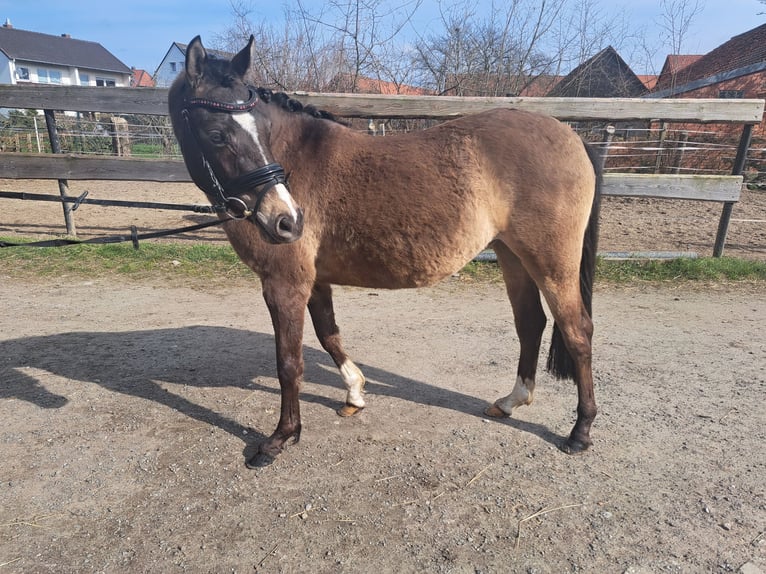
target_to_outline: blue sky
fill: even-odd
[[[107,0],[0,0],[0,21],[9,19],[15,28],[57,35],[67,33],[75,38],[98,42],[127,65],[154,72],[173,41],[185,43],[198,34],[209,41],[234,21],[229,0],[124,0],[118,3]],[[766,23],[766,16],[757,14],[766,10],[766,6],[757,0],[706,0],[704,10],[695,20],[684,47],[684,53],[706,53],[731,37]],[[615,14],[623,11],[631,27],[652,30],[659,15],[659,0],[598,0],[604,13]],[[283,21],[284,2],[253,2],[253,19],[273,19],[274,23]],[[630,61],[630,55],[623,54],[637,73],[645,73],[644,65]],[[424,11],[436,5],[436,0],[424,0]]]

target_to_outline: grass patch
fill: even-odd
[[[252,273],[238,258],[229,245],[161,243],[142,242],[139,250],[135,250],[130,243],[98,245],[74,245],[57,248],[11,247],[0,249],[0,266],[3,274],[13,276],[36,276],[41,278],[62,276],[93,277],[119,276],[131,279],[153,278],[163,280],[175,278],[223,279],[252,277]]]
[[[597,280],[602,282],[617,283],[626,283],[638,281],[658,282],[683,281],[717,282],[722,281],[766,281],[766,263],[762,262],[725,257],[719,258],[705,257],[707,258],[690,259],[682,258],[669,260],[629,261],[611,261],[599,259],[597,266]]]
[[[59,248],[12,247],[0,249],[0,272],[5,275],[42,278],[62,276],[93,277],[118,276],[133,280],[154,279],[163,281],[175,278],[181,280],[197,278],[208,281],[252,278],[252,272],[241,263],[229,245],[211,244],[156,243],[142,242],[140,249],[135,251],[130,243],[99,245],[76,245]],[[635,282],[707,282],[766,281],[766,263],[732,258],[701,258],[657,261],[617,261],[598,259],[596,282],[619,284]],[[498,266],[495,262],[470,262],[460,273],[461,280],[479,282],[499,282],[503,279]]]

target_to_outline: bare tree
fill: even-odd
[[[521,93],[534,81],[542,76],[558,75],[564,70],[570,69],[595,53],[621,35],[622,29],[614,25],[614,21],[603,17],[595,8],[595,0],[508,0],[498,6],[494,5],[486,15],[480,17],[473,11],[473,4],[461,3],[442,5],[442,31],[420,40],[417,44],[418,63],[424,75],[423,81],[433,85],[438,91],[461,95],[485,95],[492,96]]]
[[[704,9],[704,0],[661,0],[660,5],[662,11],[660,17],[658,24],[661,31],[661,38],[665,45],[669,46],[672,54],[681,54],[691,25],[697,15],[699,15]]]
[[[362,77],[382,80],[400,85],[404,76],[409,75],[410,68],[404,64],[407,60],[404,41],[400,39],[404,29],[420,6],[422,0],[400,0],[399,4],[394,5],[384,0],[333,0],[323,4],[319,12],[312,12],[305,7],[301,0],[296,0],[297,10],[293,14],[307,26],[311,26],[320,32],[321,43],[332,48],[336,73],[334,87],[342,91],[355,92],[359,90],[359,82]]]

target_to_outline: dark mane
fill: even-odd
[[[315,118],[328,120],[345,125],[342,121],[333,114],[327,111],[319,109],[312,105],[306,105],[282,92],[274,92],[267,88],[257,87],[258,98],[267,103],[273,103],[285,110],[290,112],[305,113]]]

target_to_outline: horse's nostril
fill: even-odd
[[[280,235],[289,235],[293,233],[294,227],[293,223],[287,216],[283,216],[278,219],[276,224],[277,230]]]

